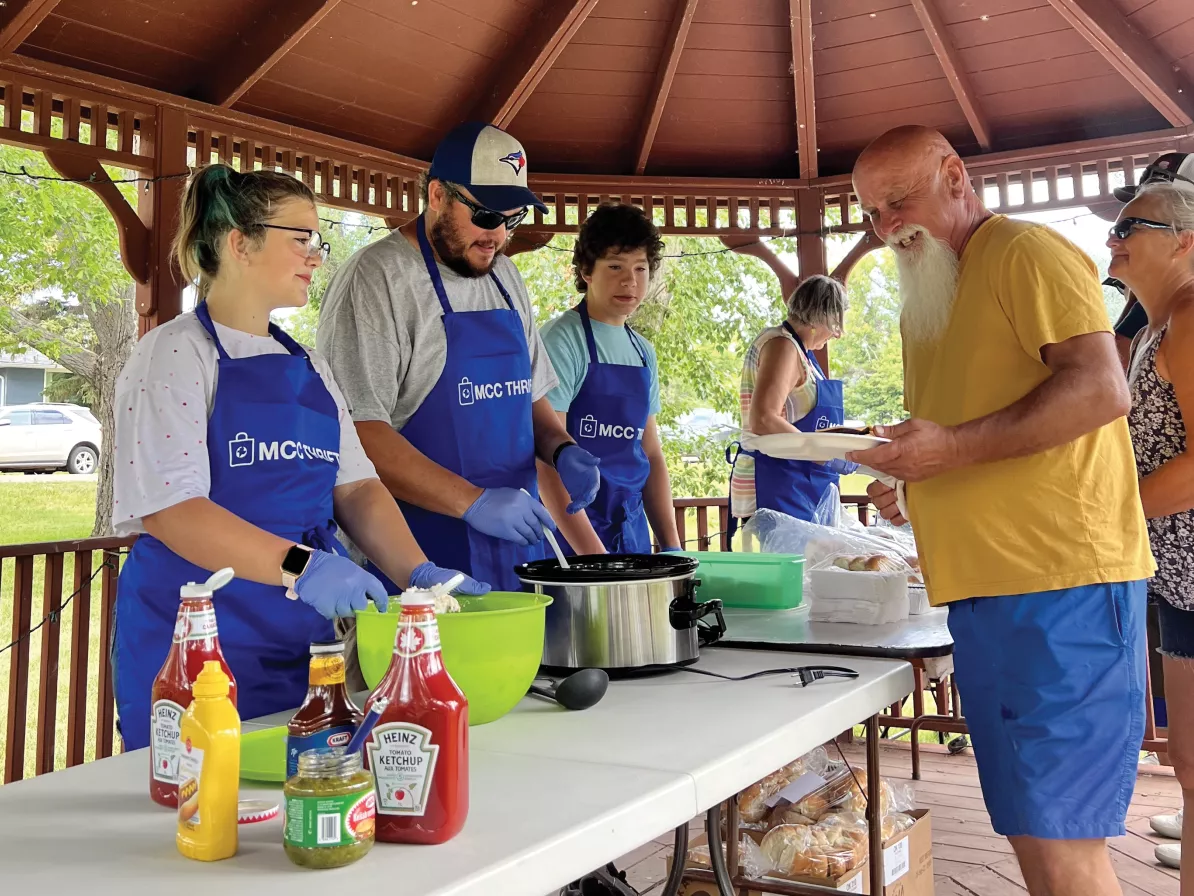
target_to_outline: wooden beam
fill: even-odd
[[[230,43],[222,58],[204,66],[211,74],[190,93],[197,98],[217,106],[232,106],[285,55],[339,5],[340,0],[289,0],[289,2],[273,5],[265,19],[244,32]]]
[[[646,165],[680,59],[696,10],[699,0],[677,0],[675,14],[659,65],[653,90],[639,138],[635,169],[636,175],[644,175]]]
[[[67,178],[88,181],[82,185],[95,193],[112,215],[117,225],[122,262],[130,275],[140,284],[144,285],[149,283],[149,260],[150,238],[149,230],[113,182],[100,162],[95,156],[81,154],[61,149],[46,150],[44,154],[51,167],[60,175]]]
[[[754,257],[760,260],[769,267],[776,276],[779,282],[781,295],[785,300],[794,292],[800,281],[800,277],[765,243],[756,236],[748,235],[727,235],[720,236],[720,241],[727,247],[737,253]]]
[[[818,176],[818,168],[813,57],[813,40],[811,10],[812,0],[790,0],[790,22],[795,93],[795,105],[798,145],[798,159],[801,178],[814,178]]]
[[[16,51],[19,47],[54,10],[61,0],[8,0],[8,4],[0,4],[0,57],[6,56]]]
[[[957,100],[982,150],[990,151],[992,144],[990,127],[984,114],[979,105],[978,98],[937,8],[935,0],[910,0]]]
[[[1140,93],[1174,126],[1188,126],[1194,123],[1194,85],[1171,64],[1155,46],[1132,26],[1111,0],[1048,0],[1058,13],[1076,30]]]
[[[179,176],[149,184],[149,191],[139,191],[138,213],[149,232],[149,275],[146,283],[137,285],[136,296],[140,335],[180,314],[185,283],[171,252],[185,190],[185,180]],[[188,131],[186,116],[182,110],[168,106],[159,106],[156,118],[157,126],[154,141],[154,176],[159,177],[187,172]]]
[[[527,29],[527,37],[511,47],[502,59],[492,86],[475,106],[471,119],[490,122],[499,127],[507,127],[585,20],[597,5],[598,0],[546,0]]]
[[[832,271],[829,276],[845,285],[851,272],[860,260],[872,251],[883,247],[884,243],[870,230],[863,232],[862,236],[851,248],[847,254]]]

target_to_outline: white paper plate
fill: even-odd
[[[844,459],[848,452],[864,450],[885,443],[889,440],[873,436],[826,432],[810,433],[783,433],[743,437],[741,441],[743,448],[761,453],[774,458],[823,462],[836,459]]]

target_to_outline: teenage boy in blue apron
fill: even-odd
[[[459,125],[439,144],[423,186],[424,214],[359,252],[338,272],[324,297],[317,339],[347,397],[365,451],[401,507],[414,535],[431,557],[484,579],[499,590],[521,590],[514,566],[542,556],[542,532],[553,520],[536,496],[536,459],[557,470],[575,513],[593,501],[600,483],[599,460],[574,442],[544,396],[557,382],[536,331],[529,297],[516,267],[501,253],[511,232],[533,206],[547,210],[527,186],[526,152],[507,132],[481,122]]]
[[[661,261],[663,244],[660,234],[643,211],[631,205],[605,204],[596,209],[582,226],[574,248],[573,264],[576,285],[583,297],[577,306],[546,324],[540,333],[560,382],[547,396],[572,435],[601,460],[602,482],[595,501],[581,514],[567,514],[568,495],[556,471],[540,463],[539,484],[545,501],[567,542],[567,551],[578,553],[651,553],[651,531],[663,550],[680,550],[670,485],[656,421],[660,408],[658,371],[654,348],[626,322],[641,303]]]

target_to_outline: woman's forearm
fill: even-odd
[[[390,579],[401,588],[408,586],[411,571],[427,559],[410,530],[394,498],[379,479],[368,479],[335,488],[333,495],[335,517],[337,522],[358,548]]]
[[[1150,519],[1162,517],[1194,509],[1194,455],[1186,451],[1140,480],[1140,496],[1145,516]]]
[[[156,538],[177,555],[198,566],[213,572],[225,567],[232,567],[238,578],[270,585],[282,585],[281,564],[294,542],[275,535],[243,519],[207,498],[193,498],[144,517],[142,523],[147,533]]]
[[[541,501],[548,510],[560,531],[578,554],[599,554],[606,553],[606,548],[597,535],[585,511],[569,514],[566,509],[571,500],[566,491],[555,469],[541,461],[537,461],[538,481]]]

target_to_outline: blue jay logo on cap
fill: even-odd
[[[522,150],[518,150],[507,155],[498,160],[510,165],[516,175],[521,173],[526,164],[525,154]]]

